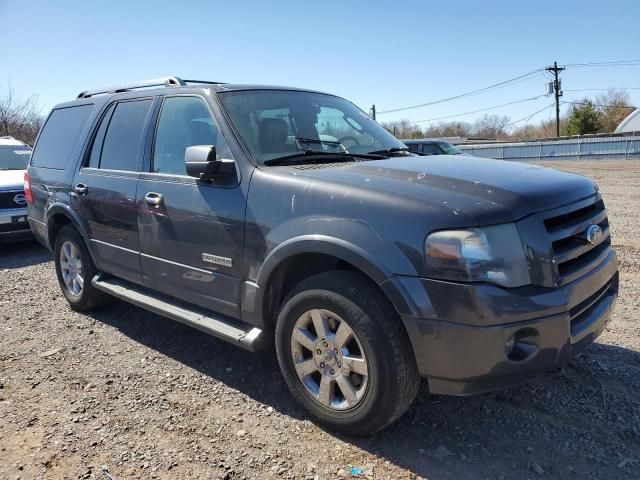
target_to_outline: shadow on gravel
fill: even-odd
[[[5,269],[15,269],[44,263],[52,260],[52,254],[45,248],[34,240],[24,242],[0,244],[0,270]]]
[[[606,474],[607,478],[628,478],[633,462],[621,469],[616,466],[639,444],[640,435],[622,433],[615,419],[627,414],[623,408],[639,408],[634,380],[613,379],[600,360],[614,364],[623,361],[640,372],[640,360],[637,352],[598,343],[567,367],[563,374],[550,375],[526,385],[479,396],[461,398],[434,396],[429,398],[424,384],[412,409],[397,422],[385,430],[369,438],[352,438],[328,432],[381,458],[431,480],[458,478],[539,478],[542,474],[556,478],[579,478],[583,476]],[[111,308],[90,315],[95,319],[116,328],[135,341],[225,384],[254,399],[294,418],[305,419],[305,414],[293,401],[280,374],[274,352],[253,354],[180,324],[117,301]],[[590,445],[595,438],[599,445],[606,441],[617,453],[614,458]]]

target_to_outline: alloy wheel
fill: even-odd
[[[60,268],[65,286],[70,293],[75,296],[79,296],[82,292],[84,284],[83,270],[82,263],[79,251],[73,242],[69,241],[65,241],[61,246],[60,257]]]
[[[357,406],[363,399],[367,389],[369,372],[368,362],[361,344],[354,331],[344,320],[334,313],[324,309],[314,309],[306,312],[297,319],[292,332],[291,341],[291,353],[297,375],[309,395],[323,406],[333,410],[348,410]]]

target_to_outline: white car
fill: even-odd
[[[24,240],[33,237],[27,219],[27,199],[24,192],[24,175],[31,153],[31,147],[11,137],[0,137],[0,243]]]

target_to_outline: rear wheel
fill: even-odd
[[[56,238],[54,250],[56,271],[60,287],[71,308],[80,311],[85,311],[97,309],[105,305],[111,299],[107,294],[95,288],[91,283],[92,278],[97,274],[97,270],[82,238],[73,226],[68,225],[61,228]]]
[[[286,298],[280,313],[276,329],[276,346],[279,363],[285,379],[293,395],[317,421],[343,433],[359,435],[371,434],[389,425],[406,411],[416,396],[420,382],[411,347],[405,331],[394,309],[380,294],[379,289],[360,273],[347,271],[335,271],[317,275],[304,281]]]

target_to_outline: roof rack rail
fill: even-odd
[[[186,84],[204,84],[219,85],[223,85],[227,83],[225,82],[212,81],[204,80],[191,80],[183,79],[185,80],[181,80]]]
[[[144,88],[162,86],[169,87],[182,86],[186,85],[186,82],[178,77],[162,77],[160,78],[140,81],[130,84],[116,86],[84,91],[79,94],[77,98],[87,98],[96,95],[110,93],[120,93],[132,90]]]

